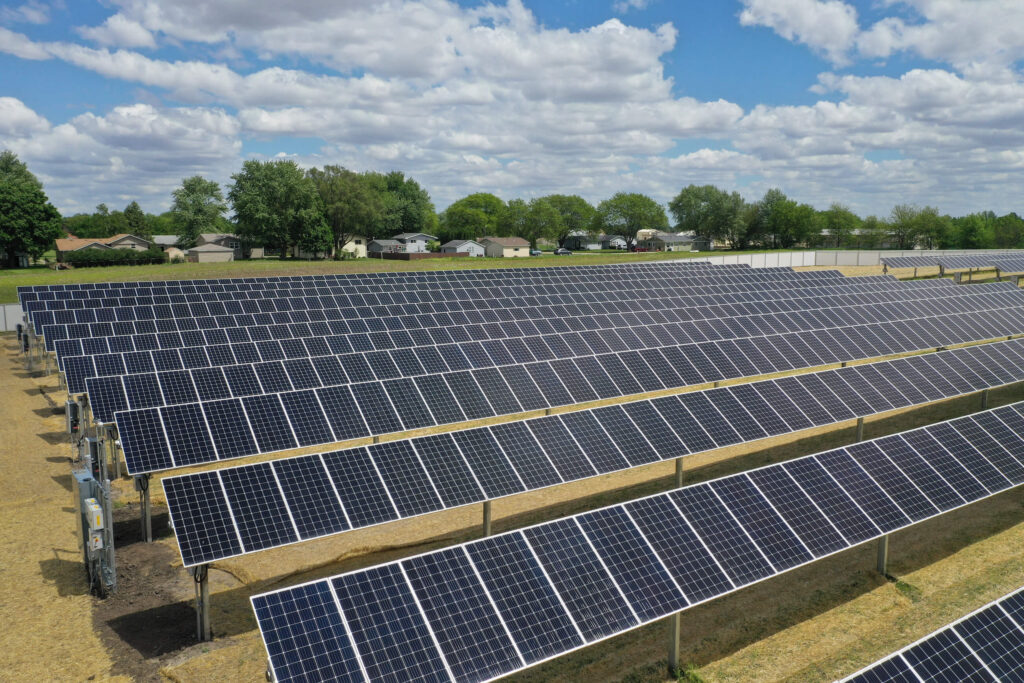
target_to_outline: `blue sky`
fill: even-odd
[[[428,189],[439,209],[469,192],[489,191],[506,199],[575,192],[596,203],[620,190],[645,192],[665,203],[688,183],[717,185],[755,199],[772,186],[821,209],[838,200],[863,214],[886,214],[897,203],[932,205],[947,213],[1015,210],[1024,161],[1023,5],[996,0],[720,0],[571,0],[567,1],[337,0],[175,0],[13,0],[0,4],[0,147],[14,149],[43,180],[53,201],[66,213],[88,210],[101,201],[118,208],[135,198],[149,211],[165,210],[180,179],[198,173],[225,184],[246,158],[291,157],[303,165],[339,164],[355,170],[404,170]]]

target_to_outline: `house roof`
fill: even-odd
[[[402,244],[398,240],[392,239],[376,239],[369,242],[372,244],[376,243],[376,244],[388,246],[391,245],[395,245]]]
[[[236,234],[226,233],[201,233],[199,236],[199,240],[205,242],[213,242],[221,239],[228,238],[237,239]]]
[[[626,240],[623,236],[615,234],[603,234],[599,236],[599,241],[606,241],[618,239],[619,240]]]
[[[692,236],[669,234],[658,234],[650,237],[649,240],[658,240],[669,243],[677,243],[692,242],[694,241]]]
[[[474,244],[478,246],[483,247],[480,243],[474,240],[456,239],[458,240],[452,240],[440,246],[443,248],[456,247],[460,246],[464,244]]]
[[[530,243],[526,240],[520,237],[483,237],[480,241],[481,243],[486,242],[497,244],[504,247],[516,247],[529,246]]]
[[[179,238],[179,235],[153,235],[152,243],[162,246],[171,246],[176,245]]]
[[[187,250],[189,252],[234,252],[233,248],[211,243],[198,245]]]
[[[402,234],[395,235],[392,239],[402,241],[411,240],[415,238],[422,238],[427,241],[436,240],[437,238],[433,236],[427,234],[421,233],[400,233]]]
[[[75,251],[92,246],[96,246],[108,249],[112,248],[106,242],[106,238],[59,238],[55,240],[56,244],[56,250],[62,252]]]

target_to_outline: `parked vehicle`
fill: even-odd
[[[563,248],[559,248],[554,251],[555,256],[556,255],[572,255],[573,252],[567,249]]]
[[[542,251],[537,249],[534,249],[530,251],[530,255],[533,256],[538,256],[542,255]]]

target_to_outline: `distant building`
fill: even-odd
[[[617,235],[611,235],[603,234],[598,239],[599,242],[602,249],[626,249],[628,245],[624,237]]]
[[[187,261],[200,263],[209,262],[227,262],[235,260],[235,249],[231,247],[213,243],[198,245],[185,251]]]
[[[567,249],[574,251],[596,250],[600,250],[602,247],[601,241],[585,231],[578,231],[570,234],[566,239],[562,246]]]
[[[362,235],[354,235],[341,249],[342,251],[354,254],[355,257],[360,258],[367,258],[367,247],[368,241],[366,237]]]
[[[368,253],[406,253],[405,244],[393,239],[376,239],[369,242],[367,249]]]
[[[403,244],[405,248],[402,250],[406,253],[424,253],[430,251],[427,247],[428,243],[438,239],[433,236],[421,233],[401,233],[393,237],[393,240]]]
[[[529,257],[530,253],[530,243],[525,239],[518,237],[483,237],[478,241],[484,246],[487,257]]]
[[[141,251],[149,249],[154,244],[136,235],[124,234],[120,234],[109,237],[99,238],[79,238],[71,236],[55,240],[57,260],[63,260],[63,255],[70,252],[92,249],[106,250],[115,249],[129,249]]]
[[[452,240],[440,246],[441,253],[467,253],[472,257],[482,257],[486,256],[486,248],[481,244],[473,240]]]
[[[657,233],[637,242],[637,247],[651,251],[671,252],[686,251],[693,251],[694,236],[661,233]]]

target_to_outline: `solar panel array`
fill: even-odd
[[[1020,258],[1006,258],[998,259],[993,261],[993,266],[998,269],[1001,273],[1019,273],[1024,272],[1024,257]]]
[[[298,296],[275,296],[257,301],[252,300],[203,302],[39,312],[34,314],[37,319],[47,315],[63,323],[50,325],[40,320],[48,350],[58,351],[58,362],[62,362],[60,340],[144,334],[211,331],[222,328],[334,323],[344,326],[343,332],[380,332],[459,323],[460,316],[486,315],[486,310],[598,303],[607,312],[627,312],[646,299],[663,299],[677,294],[691,297],[759,290],[760,286],[787,282],[805,286],[812,281],[824,284],[849,284],[849,280],[817,277],[817,273],[807,274],[751,271],[729,276],[707,274],[695,280],[692,269],[685,269],[686,277],[677,277],[669,270],[655,277],[611,279],[603,275],[599,281],[586,286],[577,282],[566,282],[462,288],[458,290],[406,284],[402,290],[351,294],[340,286],[322,294]],[[426,313],[435,314],[434,321],[420,317]],[[446,314],[454,318],[446,324]],[[688,302],[679,300],[680,308]]]
[[[679,489],[670,492],[253,597],[252,602],[276,680],[491,680],[631,629],[1024,483],[1023,405],[1017,404]]]
[[[889,268],[912,268],[937,267],[939,263],[937,256],[903,256],[899,257],[881,257],[880,261]]]
[[[1003,255],[993,253],[985,254],[960,255],[952,256],[943,256],[938,259],[939,263],[943,268],[948,270],[967,269],[985,269],[994,268],[993,263]]]
[[[608,398],[801,367],[807,367],[1012,335],[1024,331],[1023,293],[1005,284],[989,294],[913,304],[865,306],[863,313],[884,321],[857,325],[835,310],[828,328],[735,340],[681,344],[682,339],[637,339],[637,345],[651,350],[596,354],[581,341],[579,347],[564,346],[561,353],[548,350],[556,360],[499,365],[484,352],[476,369],[464,354],[457,356],[464,365],[437,373],[319,387],[319,375],[302,367],[290,380],[286,371],[278,374],[277,393],[265,393],[252,372],[235,382],[249,395],[229,396],[231,384],[223,376],[207,390],[220,392],[219,397],[197,402],[198,388],[183,381],[169,387],[152,375],[129,375],[152,378],[133,395],[144,405],[162,405],[166,393],[175,392],[184,398],[173,406],[143,407],[130,403],[127,380],[106,393],[96,384],[121,378],[89,379],[90,399],[96,414],[114,415],[129,473],[134,474],[364,437]],[[779,325],[784,329],[812,324],[797,317]],[[916,316],[950,310],[966,312],[926,317]],[[301,389],[286,391],[296,381],[304,382]],[[340,363],[331,368],[341,378]],[[184,372],[193,379],[202,371]]]
[[[163,479],[165,495],[185,567],[531,490],[619,470],[952,397],[1024,380],[1024,340],[1014,340],[909,358],[655,399],[440,435],[422,437]]]
[[[916,683],[920,681],[1024,681],[1024,587],[984,607],[846,679],[845,683]]]
[[[891,280],[881,284],[853,284],[842,287],[808,287],[789,290],[769,289],[761,282],[739,302],[733,291],[729,296],[693,295],[660,298],[650,295],[633,302],[597,302],[508,308],[460,313],[420,314],[411,319],[391,318],[270,325],[84,339],[62,339],[55,341],[59,368],[65,372],[69,393],[84,393],[88,377],[245,363],[356,352],[387,351],[457,342],[500,343],[500,339],[577,332],[592,336],[596,330],[749,317],[753,315],[846,307],[858,304],[931,299],[939,289],[952,296],[959,295],[946,280],[917,283],[908,289]]]

